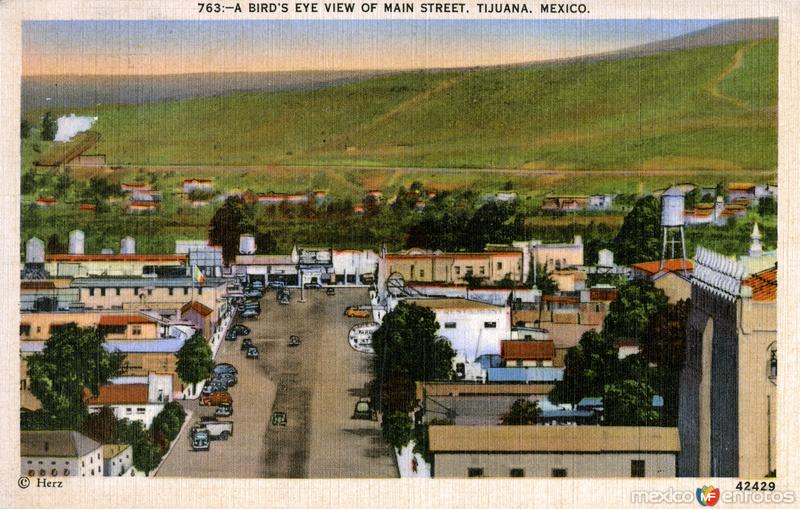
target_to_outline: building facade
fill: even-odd
[[[67,430],[56,430],[28,431],[24,430],[20,432],[21,442],[21,475],[29,477],[46,477],[51,478],[77,476],[104,476],[102,445],[78,432]]]

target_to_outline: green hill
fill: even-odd
[[[102,137],[95,151],[106,154],[110,164],[157,165],[263,165],[268,164],[386,166],[679,170],[707,169],[724,171],[773,170],[777,167],[777,39],[767,39],[612,60],[491,69],[404,73],[312,91],[260,92],[133,106],[108,106],[78,111],[100,117],[95,127]]]

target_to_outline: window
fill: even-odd
[[[645,477],[645,460],[631,460],[631,477]]]
[[[92,455],[90,458],[90,464],[93,464],[93,460],[94,458]]]
[[[496,266],[497,268],[497,270],[502,270],[503,266],[502,262],[497,262]]]
[[[173,294],[174,289],[173,287],[169,287],[168,290],[168,295],[172,296]]]
[[[496,328],[496,322],[484,322],[484,328]]]
[[[132,414],[132,408],[126,408],[126,414]]]
[[[203,291],[203,287],[199,287],[198,290],[198,295],[202,295]]]
[[[137,325],[135,325],[131,327],[131,334],[134,335],[140,335],[142,334],[142,330],[141,326]]]
[[[91,472],[90,472],[93,477],[95,474],[95,473],[94,469],[91,469]]]
[[[485,275],[485,268],[484,266],[480,266],[479,271],[480,275]]]
[[[421,269],[419,275],[420,278],[424,278],[425,277],[425,273],[424,269]]]
[[[141,407],[137,408],[137,414],[141,414],[140,415],[145,413],[145,408]]]
[[[148,289],[147,291],[147,295],[150,296],[151,296],[153,291],[152,289]]]
[[[136,287],[134,289],[134,295],[139,295],[139,289],[140,288]]]
[[[184,295],[188,295],[188,287],[184,287],[183,290]]]
[[[31,331],[31,326],[28,324],[21,324],[20,327],[20,335],[23,336],[29,336]]]
[[[567,477],[567,470],[562,468],[556,468],[551,470],[551,477]]]
[[[63,472],[64,477],[65,476],[69,476],[70,474],[70,473],[69,469],[65,468]]]
[[[119,288],[115,288],[115,292],[116,296],[120,296],[121,294],[121,289]]]
[[[28,470],[28,477],[34,477],[36,473],[35,470]]]
[[[514,468],[510,469],[510,477],[524,477],[524,470],[520,468]]]
[[[105,296],[106,294],[106,290],[105,288],[101,288],[100,290],[100,294],[101,296]]]
[[[46,471],[42,469],[40,470],[39,471],[39,476],[42,477],[46,476]]]
[[[444,328],[449,329],[455,329],[456,327],[456,322],[445,322],[444,327]]]
[[[89,288],[89,296],[94,296],[94,288]]]
[[[58,473],[57,469],[53,468],[51,471],[51,475],[53,476],[57,476],[58,474]]]
[[[36,328],[36,332],[39,333],[41,332],[41,326],[37,326]]]
[[[472,274],[473,272],[473,267],[471,266],[466,266],[466,274]]]
[[[484,469],[482,468],[468,468],[467,473],[468,477],[483,477],[484,473]]]

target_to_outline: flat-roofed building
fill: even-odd
[[[484,281],[488,284],[496,284],[502,281],[523,282],[523,253],[518,250],[475,252],[477,253],[433,253],[415,249],[402,253],[392,253],[387,255],[387,265],[389,274],[400,274],[406,282],[416,282],[458,284],[467,284],[472,278]]]
[[[500,426],[458,426],[434,425],[429,427],[429,447],[433,457],[433,476],[444,478],[487,477],[574,477],[578,478],[637,477],[674,477],[676,472],[676,456],[681,451],[677,428],[659,427],[574,426],[515,425]]]
[[[179,254],[160,255],[138,254],[47,254],[45,258],[45,270],[53,277],[70,277],[113,276],[142,276],[145,272],[145,267],[165,266],[170,267],[186,267],[187,256]]]
[[[126,340],[156,339],[165,336],[167,332],[155,318],[136,311],[127,312],[119,311],[108,311],[104,312],[44,312],[22,313],[20,320],[20,341],[46,341],[56,329],[72,322],[81,327],[96,327],[106,334],[106,338],[110,340]]]

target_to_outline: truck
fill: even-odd
[[[218,420],[213,417],[204,417],[198,425],[199,430],[205,430],[208,434],[208,438],[212,440],[218,439],[221,440],[226,440],[233,434],[233,421]]]

